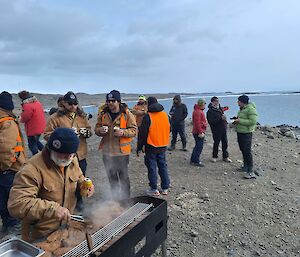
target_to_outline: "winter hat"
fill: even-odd
[[[152,105],[153,104],[158,102],[156,97],[154,97],[150,96],[149,98],[148,96],[147,103],[148,101],[148,106]]]
[[[248,96],[244,94],[244,95],[239,96],[238,99],[239,101],[245,104],[248,104],[249,100],[249,97]]]
[[[141,100],[146,101],[146,97],[144,95],[140,95],[138,99],[139,100]]]
[[[20,91],[18,94],[18,95],[21,100],[29,99],[28,98],[32,97],[28,91],[22,90],[24,91]]]
[[[78,137],[72,129],[68,128],[56,128],[52,134],[51,134],[47,144],[48,148],[56,152],[69,154],[76,153],[79,145],[79,141]]]
[[[116,90],[112,90],[111,92],[106,95],[106,101],[111,100],[118,100],[116,101],[121,102],[121,96],[120,92]]]
[[[201,106],[205,104],[206,104],[205,99],[201,98],[199,99],[198,99],[197,103],[200,107]]]
[[[12,111],[14,109],[14,105],[12,99],[12,95],[6,91],[2,91],[4,92],[1,92],[0,97],[0,108],[2,108],[6,110]]]
[[[212,102],[219,100],[219,98],[215,96],[214,95],[211,99],[211,103]]]
[[[76,95],[71,91],[67,92],[63,97],[63,100],[68,103],[77,105],[78,103],[78,101]]]

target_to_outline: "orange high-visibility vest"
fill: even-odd
[[[120,151],[124,154],[130,154],[131,152],[131,144],[132,138],[130,137],[120,137],[119,141],[120,145]],[[127,115],[124,113],[122,113],[120,117],[120,129],[126,129],[127,127]],[[102,117],[102,125],[104,121],[104,116],[108,114],[104,113]],[[102,147],[104,146],[100,144],[100,149],[104,148]]]
[[[13,148],[14,152],[14,156],[12,160],[12,162],[16,162],[18,158],[20,155],[20,153],[24,151],[24,150],[21,134],[19,128],[18,129],[18,134],[16,140],[16,146]],[[12,117],[2,117],[4,118],[0,118],[0,123],[5,121],[12,120],[16,122],[16,120]]]
[[[150,119],[150,125],[147,140],[147,144],[148,144],[155,147],[164,147],[168,146],[169,142],[170,129],[170,125],[168,117],[166,113],[164,112],[148,112]]]

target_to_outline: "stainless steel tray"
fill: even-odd
[[[0,244],[0,257],[36,257],[44,255],[44,251],[20,239],[16,238],[12,238]]]

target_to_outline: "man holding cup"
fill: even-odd
[[[113,90],[106,95],[106,105],[98,115],[98,120],[95,129],[95,134],[102,137],[99,148],[102,152],[104,165],[108,176],[113,198],[115,199],[130,198],[130,182],[128,172],[129,156],[131,152],[131,141],[136,135],[137,128],[134,115],[130,112],[126,104],[121,102],[121,97],[120,92],[116,90]]]
[[[92,136],[92,131],[88,121],[87,116],[83,111],[78,105],[78,100],[76,96],[73,92],[69,91],[63,97],[61,104],[56,113],[52,114],[49,118],[47,122],[46,129],[44,135],[45,140],[48,140],[50,136],[55,129],[60,127],[67,128],[71,128],[79,138],[79,146],[76,154],[79,161],[79,165],[85,177],[87,167],[87,163],[86,158],[88,149],[86,139]],[[82,198],[78,189],[76,193],[77,198],[77,202],[76,209],[81,212],[84,207]]]

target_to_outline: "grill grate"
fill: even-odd
[[[96,232],[91,236],[93,244],[94,249],[93,247],[92,251],[89,250],[87,240],[85,240],[65,254],[61,257],[88,257],[92,253],[96,251],[109,241],[124,229],[136,219],[151,208],[153,204],[137,203],[134,205],[110,223],[101,229]]]

